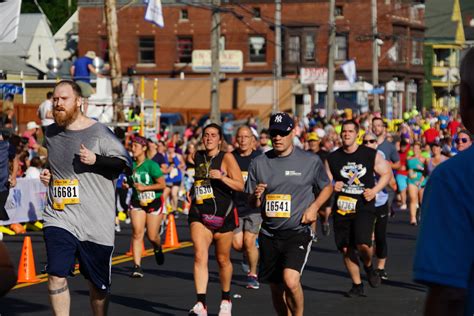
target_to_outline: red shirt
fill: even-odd
[[[436,138],[439,137],[439,132],[434,128],[430,128],[426,130],[423,135],[426,141],[426,143],[430,144],[436,141]]]
[[[455,120],[448,122],[448,128],[450,132],[451,136],[454,136],[457,132],[458,127],[462,124],[459,121]]]
[[[408,176],[407,163],[407,159],[408,153],[410,149],[410,145],[408,144],[407,144],[403,152],[401,151],[399,151],[400,163],[400,167],[397,171],[397,174]],[[402,170],[403,169],[405,170]]]

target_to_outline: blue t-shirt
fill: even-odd
[[[474,198],[474,192],[471,188],[474,177],[474,145],[468,149],[462,152],[439,165],[432,173],[426,186],[421,211],[422,217],[421,226],[418,238],[414,266],[414,279],[419,282],[437,284],[464,289],[469,292],[466,298],[465,315],[474,315],[474,209],[472,205]]]
[[[445,115],[440,115],[439,114],[438,119],[440,123],[440,128],[442,129],[446,129],[448,125],[449,121],[449,116]]]
[[[83,81],[89,83],[90,83],[90,71],[88,67],[88,65],[92,65],[92,59],[84,56],[79,58],[74,62],[74,80],[79,81]]]

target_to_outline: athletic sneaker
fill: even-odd
[[[375,270],[378,275],[379,275],[382,280],[388,280],[388,276],[385,270],[383,269],[377,269]]]
[[[163,252],[161,247],[154,249],[154,253],[156,262],[158,265],[163,265],[165,260]]]
[[[318,242],[318,235],[316,234],[314,234],[312,240],[315,244],[316,243]]]
[[[117,232],[121,232],[121,229],[120,224],[115,224],[115,231]]]
[[[140,266],[136,265],[133,268],[133,270],[130,276],[130,277],[135,278],[143,278],[144,275],[143,271]]]
[[[248,273],[247,279],[247,283],[246,288],[249,289],[259,289],[259,284],[257,276],[249,274]]]
[[[194,306],[189,312],[189,315],[194,315],[205,316],[209,315],[207,314],[207,310],[204,306],[202,302],[197,302]]]
[[[231,301],[227,300],[222,300],[220,307],[220,308],[218,316],[231,316],[232,305]]]
[[[323,236],[329,236],[330,234],[330,227],[329,223],[324,223],[323,222],[322,227]]]
[[[381,285],[381,280],[380,276],[373,268],[373,266],[372,266],[368,268],[364,266],[364,270],[365,270],[368,281],[371,287],[375,288]]]
[[[363,284],[362,283],[358,285],[354,284],[353,284],[352,288],[346,293],[346,296],[352,298],[365,296]]]

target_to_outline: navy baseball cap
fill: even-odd
[[[294,123],[293,118],[287,113],[283,112],[279,112],[274,114],[270,117],[269,130],[278,130],[287,132],[292,130],[294,127]]]

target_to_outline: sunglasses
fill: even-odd
[[[469,142],[469,139],[467,138],[457,138],[456,140],[455,138],[455,143],[458,144],[462,143],[461,142],[465,144],[465,143]]]
[[[363,140],[363,144],[365,145],[369,144],[373,144],[377,142],[377,140],[373,139],[369,139],[371,140]]]
[[[269,132],[269,133],[271,137],[272,138],[273,138],[277,136],[285,137],[287,136],[291,133],[291,129],[290,131],[272,130],[270,131]]]

